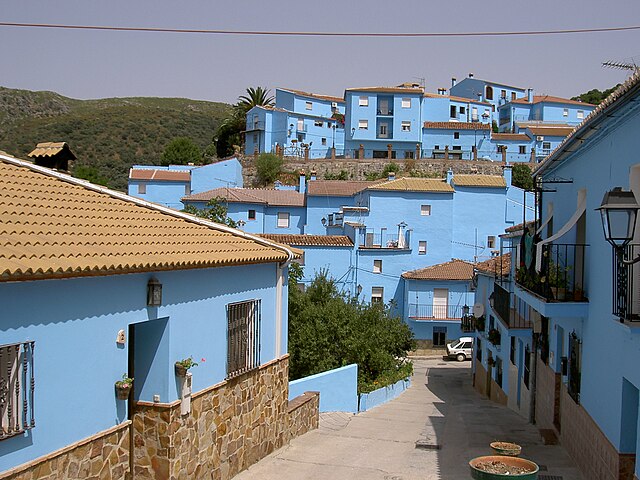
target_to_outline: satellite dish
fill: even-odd
[[[481,303],[478,303],[474,304],[472,312],[473,312],[473,314],[476,318],[481,317],[484,313],[484,305]]]

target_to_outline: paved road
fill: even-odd
[[[339,413],[321,413],[320,428],[298,438],[237,476],[236,480],[260,479],[265,480],[469,480],[470,476],[467,462],[477,456],[490,454],[489,443],[496,440],[511,441],[523,446],[523,456],[541,465],[540,480],[547,474],[556,480],[583,480],[575,466],[561,446],[544,445],[536,429],[517,414],[478,395],[471,386],[469,363],[447,362],[435,358],[416,360],[412,387],[393,401],[358,415]],[[417,444],[427,448],[416,448]]]

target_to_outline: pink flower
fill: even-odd
[[[201,358],[201,362],[206,362],[206,359],[205,358]]]

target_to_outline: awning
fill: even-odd
[[[553,217],[553,204],[554,203],[550,202],[548,203],[547,204],[547,218],[544,223],[540,226],[536,233],[539,235],[551,220]]]
[[[570,230],[577,222],[586,210],[586,189],[578,190],[577,209],[565,225],[563,225],[557,233],[550,237],[539,242],[536,247],[536,261],[535,268],[538,273],[541,269],[542,259],[542,246],[552,242],[560,238]]]

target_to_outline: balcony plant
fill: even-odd
[[[176,375],[182,377],[186,376],[188,370],[193,367],[198,366],[198,363],[193,360],[192,356],[175,362],[175,371]]]
[[[495,328],[493,328],[488,331],[487,337],[490,342],[495,346],[499,346],[501,341],[501,337],[500,332]]]
[[[116,381],[115,386],[117,397],[118,399],[125,400],[128,398],[133,385],[133,378],[128,377],[126,373],[122,375],[122,380]]]
[[[478,332],[484,331],[485,327],[485,316],[483,315],[476,319],[476,328]]]
[[[545,280],[548,280],[548,284],[556,300],[565,300],[567,297],[567,291],[569,284],[569,279],[571,270],[571,266],[564,266],[560,264],[556,264],[553,260],[550,260],[548,266],[548,274]]]

